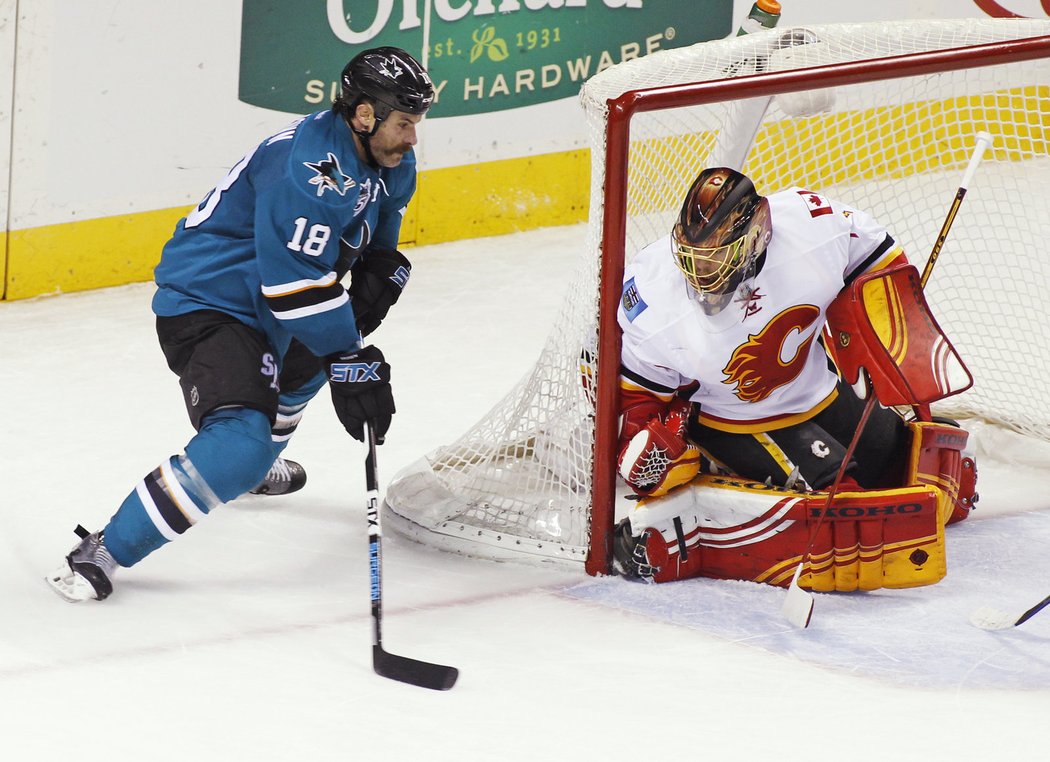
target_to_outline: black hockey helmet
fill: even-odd
[[[739,172],[723,167],[705,169],[698,175],[687,193],[672,235],[675,262],[699,297],[706,313],[715,314],[723,309],[742,282],[754,276],[772,233],[767,199],[757,193],[751,180]]]
[[[424,114],[432,104],[435,93],[430,77],[419,62],[407,52],[399,48],[387,46],[370,49],[359,53],[345,66],[341,75],[341,91],[335,104],[349,120],[356,105],[366,98],[373,103],[377,125],[395,110],[416,115]]]

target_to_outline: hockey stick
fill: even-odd
[[[1012,628],[1022,624],[1045,608],[1050,605],[1050,595],[1021,614],[1004,612],[991,607],[983,607],[972,613],[970,620],[971,624],[984,630],[999,630]]]
[[[458,669],[392,654],[383,649],[381,635],[382,583],[381,531],[376,460],[376,439],[372,422],[367,422],[364,427],[367,445],[366,476],[371,600],[371,612],[373,623],[373,667],[376,674],[391,679],[433,690],[447,690],[453,687],[458,677]]]
[[[816,525],[811,533],[808,545],[794,573],[782,606],[782,614],[797,628],[807,628],[811,620],[814,600],[811,593],[801,588],[799,581],[804,568],[807,564],[818,531],[832,502],[856,445],[872,411],[876,398],[869,384],[868,397],[860,421],[842,462]],[[920,286],[925,287],[977,168],[986,150],[993,142],[992,135],[983,131],[977,133],[975,146],[962,180],[921,275]]]
[[[782,606],[782,613],[790,623],[801,629],[807,628],[811,620],[814,604],[813,594],[801,587],[799,582],[803,569],[807,564],[819,530],[837,493],[860,436],[874,407],[876,397],[869,387],[868,397],[856,430],[844,455],[842,463],[830,488],[819,518],[810,535],[810,539],[798,565],[795,570]]]
[[[959,209],[966,194],[969,185],[983,156],[986,149],[991,146],[993,139],[990,133],[982,131],[976,134],[976,144],[963,178],[922,273],[920,283],[924,288],[928,280]]]

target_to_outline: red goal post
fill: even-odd
[[[801,184],[874,213],[917,260],[927,255],[978,131],[996,137],[928,291],[930,303],[979,382],[944,413],[981,417],[1046,438],[1050,414],[1031,410],[1030,398],[1017,394],[1017,378],[1037,379],[1040,390],[1050,391],[1050,341],[1031,342],[1050,318],[1044,286],[1050,281],[1050,255],[1035,251],[1050,213],[1050,23],[1027,20],[964,20],[817,26],[765,32],[656,54],[613,67],[586,82],[580,99],[592,127],[591,219],[587,250],[547,346],[532,373],[465,434],[399,473],[386,491],[386,511],[392,527],[429,544],[473,556],[582,565],[591,575],[609,571],[611,529],[623,502],[615,471],[619,342],[616,314],[625,262],[640,247],[669,230],[686,188],[702,166],[726,164],[747,171],[762,193]],[[1025,319],[1043,324],[1018,339]]]

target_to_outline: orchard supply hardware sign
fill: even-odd
[[[277,0],[243,0],[239,100],[259,107],[298,114],[325,108],[337,92],[339,75],[348,60],[361,50],[382,45],[400,46],[426,62],[438,95],[429,116],[442,117],[486,113],[577,96],[583,80],[621,61],[725,36],[731,32],[733,2],[718,0],[578,0],[314,0],[300,3]]]

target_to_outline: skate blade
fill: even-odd
[[[57,594],[65,600],[72,603],[76,603],[88,600],[98,600],[93,587],[85,578],[71,570],[68,565],[57,570],[44,578],[49,587]]]

